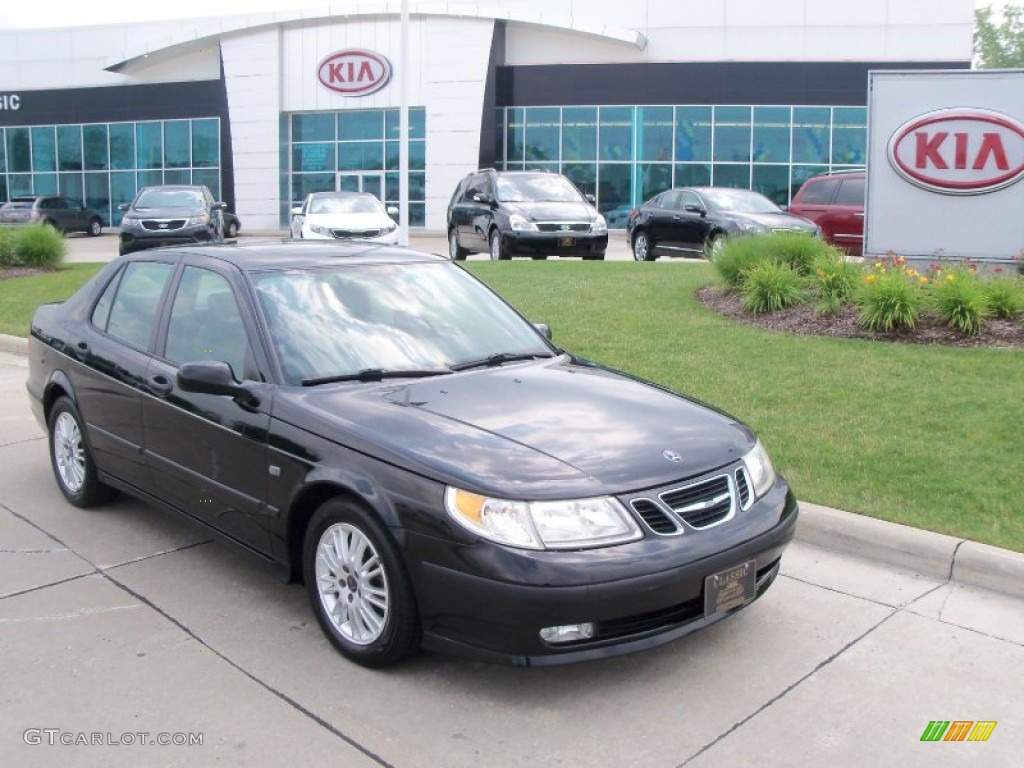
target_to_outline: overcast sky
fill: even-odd
[[[99,25],[168,19],[178,19],[262,12],[304,7],[317,8],[344,4],[335,0],[322,0],[247,0],[236,11],[231,5],[207,0],[173,0],[127,3],[120,0],[45,0],[38,6],[24,0],[0,0],[0,29]],[[975,7],[1000,6],[1004,4],[1003,0],[975,0]],[[501,5],[506,0],[488,0],[488,4]]]

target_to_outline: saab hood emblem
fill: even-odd
[[[675,463],[680,463],[684,460],[681,454],[673,450],[666,450],[661,454],[666,460]]]

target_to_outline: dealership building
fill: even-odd
[[[367,190],[395,205],[399,202],[400,108],[403,89],[409,106],[408,190],[410,226],[442,231],[447,204],[458,179],[478,167],[550,169],[570,177],[618,227],[628,209],[670,186],[711,185],[753,188],[784,204],[808,176],[866,163],[868,71],[970,68],[974,0],[861,0],[855,4],[814,0],[522,0],[494,3],[410,2],[404,57],[400,2],[343,2],[327,7],[198,19],[75,28],[0,31],[0,202],[17,195],[56,193],[83,200],[114,224],[139,187],[164,183],[203,183],[237,212],[248,231],[284,228],[292,208],[311,190]]]

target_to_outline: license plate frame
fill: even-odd
[[[576,243],[576,239],[573,237],[560,237],[558,240],[558,245],[561,247],[574,247]]]
[[[756,560],[749,560],[705,577],[705,604],[704,609],[706,619],[726,613],[748,604],[756,597]]]

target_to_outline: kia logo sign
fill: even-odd
[[[964,195],[982,194],[1000,189],[1017,182],[1024,173],[1024,124],[1012,117],[993,111],[969,108],[953,108],[934,111],[913,118],[902,125],[894,132],[888,144],[888,157],[893,168],[909,182],[925,189],[945,194]]]
[[[347,96],[364,96],[377,91],[384,87],[390,79],[392,70],[390,62],[384,57],[368,50],[348,49],[330,55],[318,65],[318,80],[327,88]]]

